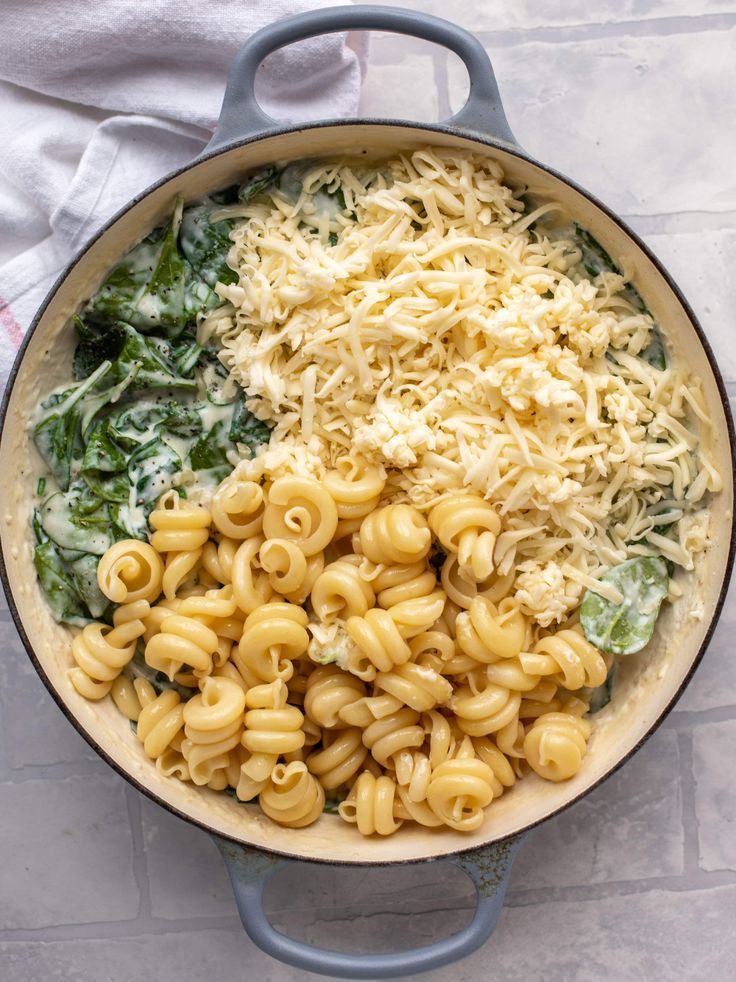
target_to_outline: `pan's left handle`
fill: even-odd
[[[420,948],[380,954],[354,954],[321,948],[291,938],[273,928],[263,909],[263,893],[266,883],[277,870],[293,860],[215,838],[226,864],[244,928],[256,945],[272,957],[306,971],[336,977],[354,979],[387,979],[427,971],[452,963],[470,954],[487,940],[499,919],[512,863],[521,842],[521,835],[503,842],[491,844],[446,858],[462,869],[475,883],[477,898],[476,911],[470,924],[460,932]]]
[[[513,145],[517,145],[505,116],[490,60],[480,41],[471,33],[444,19],[415,11],[398,8],[356,5],[325,8],[306,12],[278,21],[258,31],[243,44],[232,65],[216,130],[204,154],[253,138],[263,137],[279,131],[280,125],[263,111],[255,97],[255,82],[258,69],[267,56],[281,47],[319,35],[345,31],[378,30],[412,36],[441,45],[456,53],[464,62],[470,80],[470,90],[466,104],[446,124],[473,135],[489,137]]]

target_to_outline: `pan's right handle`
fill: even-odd
[[[470,89],[466,105],[446,123],[471,135],[489,137],[512,145],[516,143],[505,116],[493,70],[485,49],[473,34],[446,20],[418,12],[398,8],[357,5],[314,10],[284,19],[259,30],[242,46],[232,66],[217,127],[205,153],[252,138],[264,136],[279,130],[279,124],[262,110],[255,97],[255,81],[258,68],[268,55],[286,45],[319,35],[347,31],[373,30],[394,32],[415,37],[444,46],[457,54],[465,64],[470,79]]]
[[[494,843],[447,858],[470,876],[476,887],[476,910],[470,924],[459,932],[418,948],[380,954],[355,954],[322,948],[291,938],[272,927],[263,908],[263,893],[266,882],[282,866],[291,860],[215,838],[226,864],[244,928],[256,945],[272,957],[305,971],[347,979],[384,979],[416,974],[449,964],[467,956],[487,941],[498,922],[513,860],[521,842],[521,836],[499,843]]]

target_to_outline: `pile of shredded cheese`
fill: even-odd
[[[427,508],[446,492],[467,486],[496,504],[504,523],[494,557],[502,575],[516,568],[515,590],[524,611],[544,626],[563,619],[578,605],[585,586],[605,591],[595,578],[607,568],[634,555],[661,555],[689,569],[708,538],[707,522],[694,506],[722,484],[707,452],[710,421],[698,381],[681,364],[657,369],[641,357],[655,329],[651,316],[632,301],[624,276],[605,270],[592,278],[583,268],[581,248],[568,228],[549,225],[554,203],[532,209],[504,183],[501,168],[493,161],[455,150],[428,149],[378,164],[317,163],[299,173],[296,192],[287,193],[284,181],[245,206],[230,206],[214,217],[238,217],[229,260],[240,282],[216,287],[224,303],[200,327],[221,340],[223,361],[247,392],[249,410],[276,425],[268,449],[242,466],[254,478],[290,472],[321,474],[340,457],[352,452],[386,468],[388,497]]]

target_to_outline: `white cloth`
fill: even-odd
[[[218,118],[227,75],[236,52],[249,35],[266,24],[301,11],[340,4],[346,0],[210,0],[192,3],[170,0],[4,0],[0,6],[0,29],[3,39],[0,61],[0,393],[22,335],[57,275],[95,229],[136,194],[169,171],[193,158],[208,140]],[[258,98],[266,112],[280,120],[348,116],[357,112],[365,36],[327,35],[283,49],[267,59],[259,74]]]

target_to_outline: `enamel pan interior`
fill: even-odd
[[[530,159],[510,143],[464,136],[456,126],[422,126],[376,122],[321,124],[278,132],[211,153],[147,192],[109,224],[55,285],[18,360],[8,396],[0,449],[1,542],[6,584],[14,617],[35,666],[56,701],[85,738],[109,763],[151,798],[195,824],[230,839],[296,857],[337,862],[396,862],[444,855],[506,837],[542,821],[580,797],[619,766],[653,730],[681,692],[705,648],[721,606],[731,565],[733,494],[731,428],[723,386],[708,347],[692,315],[665,272],[629,231],[602,205],[558,175]],[[491,806],[484,825],[472,835],[405,827],[397,836],[364,842],[353,827],[328,814],[307,829],[284,829],[273,824],[255,807],[240,804],[230,797],[161,776],[144,754],[128,723],[107,698],[98,703],[86,702],[66,679],[71,662],[68,631],[53,622],[37,584],[33,566],[29,522],[39,461],[27,429],[39,399],[55,385],[70,382],[74,336],[68,321],[80,303],[92,293],[109,267],[147,232],[170,215],[176,194],[189,200],[240,180],[245,172],[271,162],[329,155],[389,155],[430,144],[473,150],[500,162],[511,185],[528,187],[533,193],[562,202],[569,213],[598,239],[614,259],[636,269],[635,282],[676,354],[702,379],[709,412],[716,424],[712,456],[724,479],[724,490],[712,504],[712,543],[686,584],[686,595],[661,617],[653,644],[641,654],[623,659],[612,703],[599,714],[582,769],[571,781],[553,785],[530,775]]]

